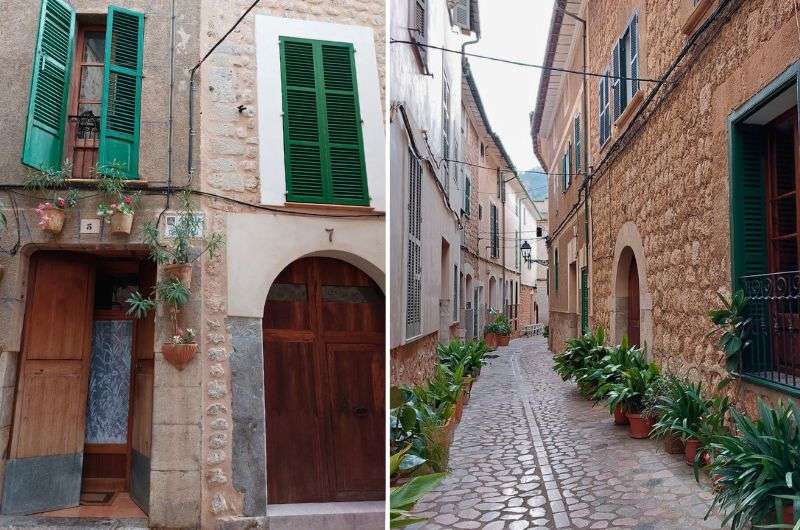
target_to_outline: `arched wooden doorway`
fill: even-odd
[[[272,285],[266,301],[263,322],[266,421],[267,487],[268,502],[272,504],[288,503],[378,500],[384,497],[385,458],[384,355],[384,296],[377,284],[365,273],[346,262],[331,258],[309,257],[294,262],[283,270]]]
[[[639,281],[638,270],[635,258],[632,256],[629,268],[628,279],[628,293],[627,300],[628,306],[627,310],[628,318],[628,337],[631,345],[641,345],[640,330],[640,304]]]

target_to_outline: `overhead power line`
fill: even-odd
[[[662,80],[656,79],[621,76],[615,76],[609,73],[598,73],[581,70],[576,70],[554,67],[549,67],[538,64],[519,61],[466,52],[433,45],[424,44],[408,40],[391,39],[389,44],[405,44],[448,52],[464,56],[478,58],[513,65],[557,72],[573,74],[585,75],[593,77],[606,77],[610,79],[628,80],[644,82],[658,83]]]

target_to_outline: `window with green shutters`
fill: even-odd
[[[59,169],[64,159],[63,152],[76,32],[76,15],[74,10],[65,0],[42,0],[39,27],[34,55],[28,114],[22,157],[22,163],[40,170]],[[144,15],[138,12],[109,5],[108,12],[98,157],[100,165],[116,164],[128,179],[139,178],[138,170]]]
[[[463,209],[466,216],[470,216],[471,210],[470,211],[471,191],[471,181],[469,177],[465,177],[464,200],[464,207]]]
[[[72,62],[75,34],[75,11],[65,0],[42,0],[38,33],[33,59],[33,68],[28,113],[22,159],[23,164],[42,170],[61,168],[66,120],[66,112],[72,66]]]
[[[285,37],[280,37],[284,132],[284,151],[288,202],[296,202],[369,206],[369,204],[353,44]]]
[[[557,248],[554,252],[554,290],[558,292],[559,284],[559,254]]]

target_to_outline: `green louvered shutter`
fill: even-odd
[[[583,335],[589,331],[589,296],[588,273],[588,267],[583,267],[581,271],[581,331]]]
[[[65,131],[67,100],[71,74],[75,31],[75,13],[71,6],[62,0],[42,0],[37,41],[33,59],[33,66],[28,113],[22,159],[22,163],[40,170],[60,168],[62,159]]]
[[[280,42],[281,52],[284,125],[284,144],[287,187],[287,200],[297,202],[324,202],[321,127],[322,120],[317,94],[316,56],[313,43],[282,38]]]
[[[735,286],[739,284],[739,278],[745,275],[768,273],[767,251],[766,212],[764,152],[764,135],[759,126],[737,125],[732,128],[732,161],[731,197],[732,263],[732,274]]]
[[[369,205],[367,185],[353,48],[351,44],[326,42],[282,37],[280,41],[281,51],[284,124],[284,144],[287,190],[287,200],[294,202],[326,203],[354,205]]]
[[[329,152],[331,195],[332,202],[339,204],[368,205],[367,186],[362,137],[362,131],[357,88],[353,46],[349,44],[337,44],[323,43],[321,48],[324,76],[325,100]]]
[[[108,11],[106,34],[106,44],[102,102],[99,159],[101,165],[120,164],[126,178],[138,180],[142,67],[143,38],[144,32],[144,14],[110,5]]]

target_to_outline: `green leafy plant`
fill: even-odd
[[[488,351],[485,342],[476,340],[465,342],[455,339],[446,344],[441,344],[437,346],[437,355],[439,362],[447,366],[452,370],[459,365],[463,365],[463,370],[465,375],[474,376],[482,367],[485,363],[485,356]]]
[[[708,336],[716,335],[718,339],[718,347],[724,352],[726,359],[726,368],[731,372],[736,370],[739,365],[741,353],[752,342],[747,338],[751,319],[745,314],[748,301],[744,291],[740,289],[727,298],[721,293],[716,293],[722,304],[722,307],[709,311],[708,315],[715,327]]]
[[[51,167],[38,170],[29,170],[24,183],[24,187],[29,190],[36,191],[40,191],[65,187],[67,183],[67,179],[71,177],[73,166],[71,161],[67,158],[60,168]]]
[[[425,519],[411,516],[409,512],[418,501],[426,494],[437,486],[444,478],[444,473],[437,473],[413,477],[402,486],[391,488],[390,493],[390,528],[402,528],[417,523],[425,521]]]
[[[800,407],[794,403],[778,403],[775,408],[770,408],[760,399],[757,404],[759,419],[752,420],[737,410],[730,409],[738,435],[725,434],[718,437],[709,445],[716,454],[709,467],[709,473],[719,488],[706,517],[717,507],[724,513],[723,524],[730,524],[733,530],[744,529],[749,523],[764,526],[781,517],[780,509],[784,500],[794,500],[800,496]]]
[[[499,314],[494,321],[490,323],[485,326],[485,333],[493,333],[504,336],[511,335],[512,331],[508,318],[504,314]]]
[[[203,216],[193,208],[190,191],[185,191],[180,194],[181,213],[177,218],[165,243],[161,242],[158,228],[156,224],[151,222],[144,225],[144,241],[149,247],[151,259],[160,264],[186,264],[194,262],[207,252],[212,259],[224,244],[224,236],[220,233],[213,233],[203,238],[197,237],[203,226]],[[202,249],[197,252],[192,252],[192,240],[198,240],[201,244]]]
[[[654,425],[651,434],[656,437],[677,436],[684,439],[691,438],[696,438],[706,415],[710,411],[711,401],[703,396],[702,383],[694,383],[672,376],[668,376],[661,379],[665,382],[665,389],[662,395],[658,397],[653,408],[653,415],[659,419]]]
[[[647,393],[660,377],[660,371],[657,365],[651,363],[642,368],[631,368],[623,372],[620,382],[612,385],[608,390],[607,401],[611,414],[619,406],[624,412],[637,414],[644,412]]]
[[[144,318],[148,313],[159,305],[166,306],[173,324],[175,335],[182,335],[181,329],[178,324],[177,316],[181,307],[187,304],[191,293],[189,289],[176,279],[169,279],[160,282],[156,285],[150,297],[145,297],[138,291],[131,293],[126,301],[128,305],[128,314],[140,319]]]
[[[620,345],[603,348],[606,354],[596,362],[589,363],[575,370],[575,378],[583,393],[591,396],[594,402],[598,402],[604,400],[614,384],[619,383],[625,370],[635,368],[640,369],[646,366],[645,352],[641,349],[630,345],[626,336],[624,336]]]
[[[608,354],[608,348],[604,345],[605,339],[605,331],[601,326],[580,337],[569,339],[563,352],[554,355],[554,370],[566,381],[573,379],[582,375],[588,370],[598,366],[599,362]]]

